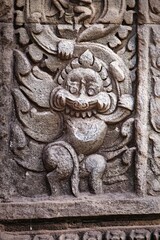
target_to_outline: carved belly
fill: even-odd
[[[90,154],[96,152],[100,147],[103,143],[106,133],[107,129],[107,125],[101,120],[94,118],[89,118],[85,119],[79,118],[80,119],[74,118],[67,120],[67,134],[68,142],[70,142],[73,147],[74,147],[78,154]]]

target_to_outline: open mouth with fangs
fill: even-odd
[[[84,118],[88,117],[89,118],[96,115],[97,114],[97,110],[93,109],[94,110],[82,111],[76,111],[68,107],[65,108],[65,113],[66,115],[70,115],[71,117],[75,117],[80,118],[80,117]]]
[[[70,93],[66,90],[61,88],[62,87],[59,87],[53,91],[51,95],[51,106],[54,110],[63,112],[68,115],[74,117],[80,118],[80,117],[84,118],[88,117],[89,118],[96,115],[97,113],[101,113],[102,114],[107,112],[113,108],[113,104],[115,108],[115,104],[117,101],[114,94],[110,94],[106,92],[100,92],[97,94],[93,96],[82,95],[78,97]]]

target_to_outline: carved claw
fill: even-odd
[[[62,10],[60,12],[59,19],[60,19],[64,16],[65,12],[66,11]]]
[[[58,55],[61,59],[66,60],[71,59],[73,55],[74,50],[75,42],[70,40],[63,40],[59,42],[58,47]]]

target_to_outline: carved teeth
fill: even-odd
[[[75,111],[72,111],[71,109],[70,115],[73,116],[75,115]]]
[[[85,113],[87,112],[81,112],[82,118],[85,118],[87,114]]]
[[[77,118],[80,117],[80,112],[76,112],[75,115]]]
[[[89,118],[92,116],[92,112],[90,111],[88,111],[87,114]]]
[[[69,109],[71,108],[66,107],[65,112],[67,114],[69,114],[72,118],[73,116],[77,118],[81,117],[84,118],[89,117],[89,118],[93,116],[91,115],[96,115],[97,113],[97,111],[96,110],[88,111],[76,111]]]

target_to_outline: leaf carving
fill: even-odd
[[[108,34],[117,29],[119,25],[117,24],[111,24],[107,26],[106,26],[103,24],[94,24],[92,25],[82,32],[78,38],[78,41],[81,42],[89,41],[98,39],[104,37]]]
[[[13,93],[15,99],[18,116],[21,122],[24,126],[23,130],[27,133],[26,134],[37,141],[44,142],[48,142],[52,141],[59,135],[62,130],[61,123],[61,118],[59,114],[55,112],[45,111],[38,111],[34,108],[28,107],[26,112],[26,105],[30,106],[29,105],[29,101],[27,99],[19,89],[14,89]]]
[[[160,175],[160,140],[158,134],[154,133],[153,132],[150,136],[151,142],[152,140],[153,150],[153,158],[151,162],[151,166],[152,170],[155,174],[156,176]]]
[[[159,116],[160,108],[160,99],[158,98],[152,98],[150,103],[151,115],[151,121],[152,125],[156,132],[157,131],[159,134],[160,132],[160,114]]]
[[[54,82],[52,78],[49,74],[46,73],[41,71],[38,67],[34,67],[32,71],[28,76],[20,78],[20,83],[22,84],[20,88],[29,98],[31,100],[39,106],[45,108],[49,108],[49,97],[52,90],[56,84]]]

